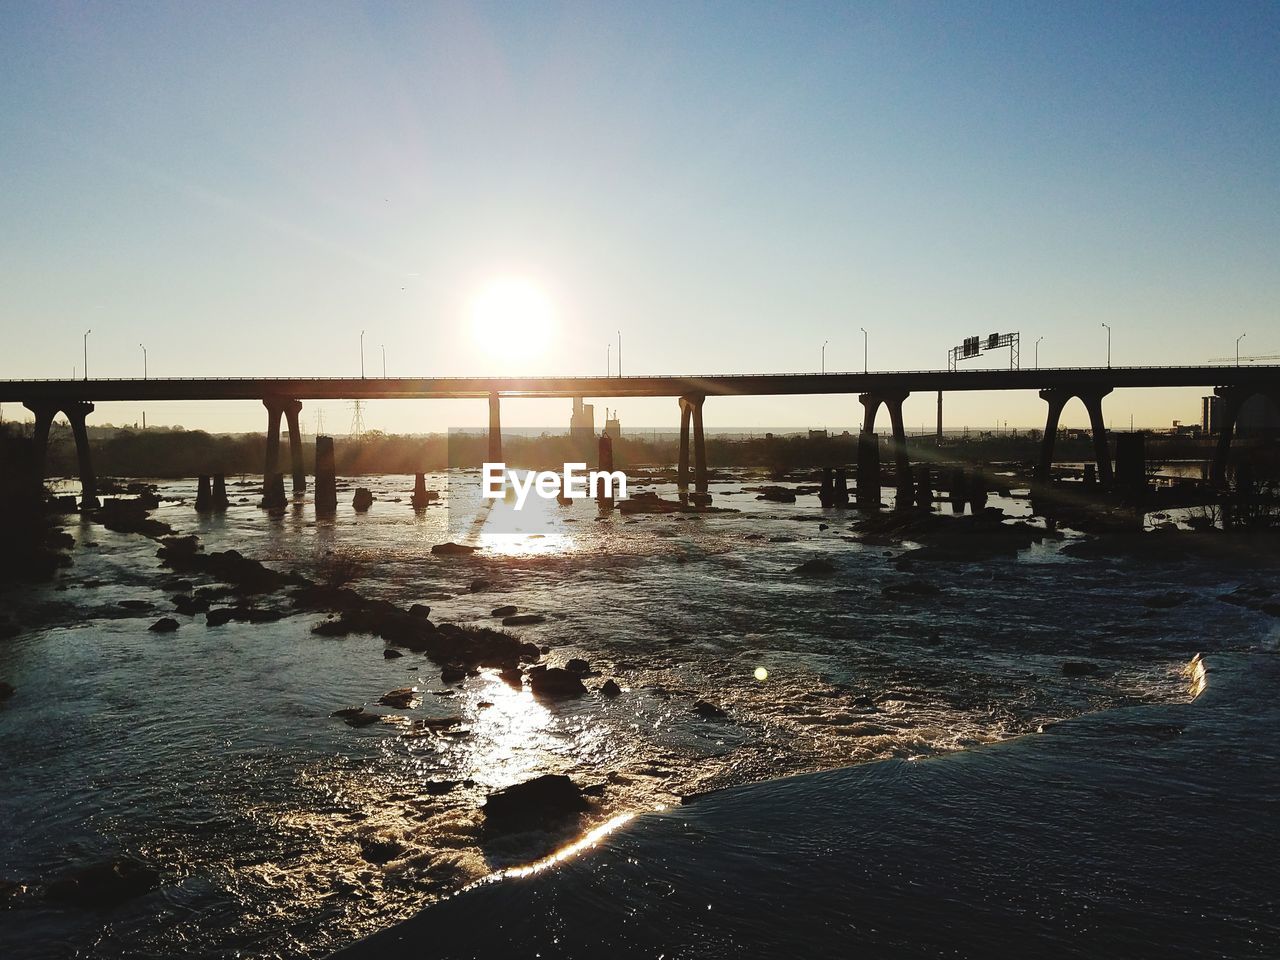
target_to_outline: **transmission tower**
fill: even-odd
[[[351,435],[358,437],[363,435],[365,431],[362,412],[362,402],[359,400],[355,400],[352,405],[353,415],[350,430]]]

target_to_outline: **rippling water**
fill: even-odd
[[[586,500],[559,509],[549,535],[497,535],[475,526],[483,551],[467,558],[432,556],[429,546],[454,537],[442,506],[414,514],[404,477],[362,480],[379,498],[366,516],[342,507],[336,520],[316,522],[309,503],[272,519],[256,507],[256,482],[236,488],[226,517],[197,518],[192,482],[160,484],[167,501],[153,516],[200,537],[207,551],[228,549],[318,578],[344,577],[367,596],[432,606],[432,620],[494,625],[490,610],[509,603],[548,619],[513,631],[550,649],[549,663],[585,656],[600,673],[581,700],[542,704],[487,673],[448,687],[431,661],[414,654],[386,661],[377,637],[321,638],[309,632],[321,615],[291,615],[275,623],[207,627],[202,616],[182,617],[176,634],[152,634],[145,628],[173,609],[154,541],[70,519],[75,561],[58,582],[5,599],[25,630],[0,644],[0,673],[18,692],[0,711],[2,860],[0,877],[37,887],[72,865],[120,854],[140,855],[163,869],[162,888],[107,914],[51,909],[31,897],[3,916],[0,949],[7,956],[321,955],[476,879],[542,857],[574,836],[568,832],[495,837],[483,833],[479,805],[490,791],[544,772],[563,772],[596,789],[595,808],[578,829],[728,785],[880,758],[925,756],[1007,738],[1067,717],[1111,706],[1187,698],[1183,668],[1194,652],[1247,648],[1257,615],[1215,599],[1253,576],[1247,556],[1209,564],[1177,559],[1110,562],[1067,558],[1051,543],[1009,558],[969,563],[913,563],[910,548],[856,543],[844,513],[820,510],[812,496],[792,506],[759,502],[737,482],[712,485],[716,503],[741,512],[700,516],[604,517]],[[419,686],[422,702],[405,717],[461,717],[462,726],[438,733],[391,722],[353,730],[329,714],[405,685]],[[882,587],[923,578],[943,589],[938,596],[890,600]],[[837,564],[834,577],[806,580],[790,571],[818,555]],[[1186,590],[1192,598],[1172,609],[1146,607],[1144,596]],[[728,720],[702,720],[691,709],[698,699],[721,705]],[[1092,660],[1099,674],[1066,678],[1063,660]],[[615,701],[594,691],[609,676],[625,688]],[[129,598],[155,604],[147,613],[120,607]],[[1013,514],[1025,512],[1020,501],[995,501]]]

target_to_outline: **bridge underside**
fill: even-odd
[[[1236,420],[1245,401],[1258,392],[1280,403],[1280,366],[1262,367],[1152,367],[849,374],[730,375],[701,377],[633,377],[366,379],[226,379],[0,381],[0,402],[19,400],[35,415],[36,467],[42,474],[50,427],[58,412],[66,414],[75,436],[84,508],[97,506],[97,487],[87,438],[86,419],[96,402],[188,400],[255,400],[264,403],[268,415],[262,505],[275,508],[285,504],[283,473],[279,470],[280,422],[283,415],[289,432],[293,494],[304,493],[307,485],[298,420],[304,399],[398,399],[487,398],[489,402],[489,460],[502,460],[500,403],[502,397],[676,397],[680,408],[679,487],[687,490],[691,471],[696,492],[706,493],[708,477],[703,408],[708,396],[857,394],[865,410],[859,449],[858,501],[868,504],[879,500],[879,452],[874,430],[880,405],[888,408],[892,430],[891,444],[899,503],[912,500],[912,478],[902,413],[903,404],[912,391],[930,392],[959,391],[1037,389],[1048,406],[1037,476],[1047,482],[1061,413],[1068,400],[1079,397],[1089,414],[1099,481],[1109,486],[1113,472],[1101,402],[1114,388],[1211,386],[1221,399],[1220,432],[1211,475],[1216,484],[1224,485]]]

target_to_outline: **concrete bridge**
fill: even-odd
[[[730,374],[695,376],[360,378],[230,378],[31,380],[0,381],[0,402],[21,402],[34,413],[38,463],[42,464],[51,420],[61,411],[68,417],[76,440],[84,505],[96,504],[96,487],[84,424],[95,402],[186,400],[261,400],[268,418],[264,488],[278,472],[280,421],[284,417],[289,429],[294,492],[306,490],[298,420],[303,400],[441,399],[482,398],[489,399],[489,458],[501,461],[501,397],[566,398],[674,397],[679,403],[681,429],[679,481],[687,487],[691,466],[696,490],[706,491],[707,479],[703,407],[707,397],[806,395],[857,395],[864,407],[863,437],[873,436],[879,407],[888,408],[899,478],[909,477],[902,406],[910,392],[937,394],[940,430],[943,392],[1037,390],[1048,405],[1039,469],[1042,476],[1049,472],[1060,414],[1068,400],[1079,397],[1089,414],[1100,481],[1110,483],[1112,470],[1102,409],[1103,399],[1115,389],[1189,387],[1212,389],[1222,399],[1219,440],[1211,476],[1223,484],[1237,416],[1244,401],[1261,392],[1280,405],[1280,366],[1201,366],[1058,368],[1040,369],[797,374]]]

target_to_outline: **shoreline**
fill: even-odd
[[[639,815],[592,850],[533,875],[476,885],[332,956],[338,960],[390,955],[448,957],[520,956],[595,957],[604,941],[616,957],[720,953],[741,956],[846,956],[854,944],[877,956],[991,955],[1023,942],[1045,956],[1271,956],[1280,948],[1280,931],[1266,891],[1280,888],[1280,833],[1269,812],[1280,789],[1280,707],[1273,696],[1280,660],[1273,652],[1212,655],[1205,692],[1189,703],[1129,707],[1087,714],[1050,726],[1044,733],[918,761],[885,760],[731,788],[670,811]],[[1223,839],[1216,847],[1195,843],[1200,831]]]

